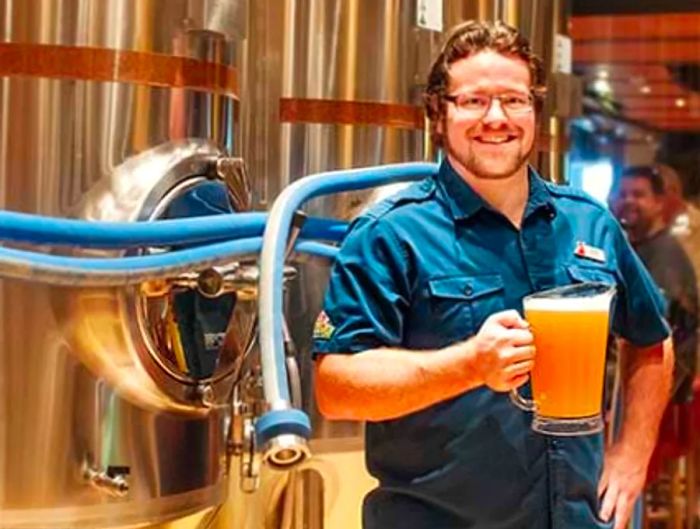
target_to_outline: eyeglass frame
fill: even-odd
[[[518,116],[523,116],[534,111],[536,103],[536,96],[531,92],[526,94],[510,92],[512,93],[498,94],[473,94],[473,97],[481,97],[490,99],[487,105],[478,117],[475,112],[474,119],[481,119],[488,114],[493,105],[494,99],[497,99],[503,112],[509,117],[513,115]],[[509,111],[503,103],[502,98],[515,95],[527,96],[530,106],[520,111],[516,111],[514,115],[512,110]],[[443,99],[450,102],[454,105],[458,112],[469,112],[457,105],[457,99],[461,96],[470,94],[462,93],[460,94],[446,94],[442,96]]]

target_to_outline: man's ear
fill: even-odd
[[[443,135],[444,135],[445,131],[444,130],[444,117],[441,117],[435,121],[435,130],[438,134]]]

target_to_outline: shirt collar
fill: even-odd
[[[483,208],[490,209],[489,205],[465,182],[445,158],[440,167],[437,177],[438,182],[443,191],[443,196],[452,215],[455,220],[467,219]],[[528,171],[529,183],[529,196],[524,215],[525,219],[535,212],[545,208],[552,218],[556,212],[553,198],[544,181],[533,168],[529,167]]]

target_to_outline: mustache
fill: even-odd
[[[522,128],[517,126],[499,127],[495,127],[485,126],[480,123],[478,123],[467,131],[470,136],[474,136],[482,134],[493,133],[509,134],[516,135],[522,137],[524,133]]]

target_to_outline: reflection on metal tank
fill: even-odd
[[[441,34],[417,27],[416,0],[258,0],[251,5],[246,74],[242,96],[247,103],[243,110],[244,143],[243,152],[253,175],[266,175],[253,183],[256,199],[261,206],[268,205],[285,185],[304,175],[329,170],[423,159],[425,146],[421,93],[427,67],[440,39]],[[289,297],[290,324],[301,365],[304,407],[312,417],[315,438],[338,437],[360,439],[361,430],[357,424],[326,423],[316,412],[312,394],[310,348],[311,327],[319,310],[328,272],[325,264],[310,262],[301,268],[299,278]],[[315,201],[308,209],[314,213],[349,218],[357,214],[368,200],[367,194],[348,194]]]
[[[0,0],[0,209],[96,220],[144,220],[165,215],[169,206],[202,189],[221,168],[220,159],[237,154],[237,61],[246,21],[245,2],[194,0]],[[226,496],[228,466],[226,444],[231,367],[226,357],[195,374],[188,349],[178,378],[169,367],[177,360],[158,339],[179,334],[158,332],[158,325],[167,325],[166,307],[152,302],[153,293],[134,289],[61,288],[0,279],[0,524],[3,528],[147,526],[188,515],[205,519]],[[64,248],[47,248],[56,254],[76,251]],[[252,311],[239,302],[236,312]],[[218,336],[228,330],[219,322]],[[170,347],[181,354],[184,347]]]
[[[242,81],[242,152],[252,174],[255,206],[266,209],[285,186],[304,175],[330,170],[424,159],[427,146],[421,100],[422,88],[429,63],[437,49],[442,34],[419,27],[416,0],[255,0],[250,6],[245,66]],[[319,415],[314,402],[311,351],[312,326],[321,306],[329,271],[327,263],[312,259],[296,265],[299,275],[290,285],[287,297],[287,320],[301,376],[301,404],[312,420],[313,434],[310,446],[314,455],[311,469],[288,479],[282,502],[296,527],[359,527],[361,498],[374,483],[364,470],[362,424],[326,421]],[[352,193],[314,200],[306,209],[310,214],[352,218],[372,199],[376,193]],[[426,3],[442,8],[443,0],[432,0]]]

